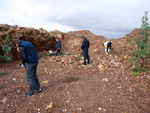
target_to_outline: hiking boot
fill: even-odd
[[[28,92],[24,94],[27,96],[31,96],[37,94],[34,92]]]

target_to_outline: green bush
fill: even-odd
[[[136,41],[136,46],[137,44],[138,48],[135,52],[135,57],[141,60],[142,60],[141,65],[142,67],[145,63],[145,60],[149,57],[150,53],[150,48],[149,50],[150,45],[149,40],[149,31],[150,29],[147,15],[148,13],[146,10],[145,15],[144,17],[143,15],[141,29],[139,33],[139,37]]]
[[[146,10],[145,14],[142,19],[142,24],[140,29],[138,30],[139,36],[136,40],[135,44],[133,45],[137,45],[138,49],[137,49],[132,53],[134,57],[130,60],[133,61],[137,64],[137,62],[139,63],[142,68],[145,64],[146,60],[149,60],[150,58],[150,40],[149,38],[150,28],[147,15],[148,13]],[[131,42],[130,39],[127,39],[128,44],[129,43]]]
[[[11,61],[13,56],[12,55],[12,51],[11,42],[9,38],[9,32],[5,38],[5,40],[1,40],[0,47],[1,45],[2,51],[2,55],[0,59],[2,59],[7,63]]]

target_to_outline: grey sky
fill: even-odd
[[[1,0],[0,5],[0,24],[4,24],[17,25],[25,27],[31,27],[39,29],[39,28],[43,28],[49,31],[58,30],[65,32],[80,30],[88,30],[94,33],[94,34],[101,35],[107,38],[117,38],[122,37],[127,34],[131,32],[134,28],[139,28],[141,25],[141,21],[142,15],[143,17],[146,10],[150,13],[150,7],[149,9],[150,1],[150,0]],[[148,14],[148,17],[150,17],[150,14]]]

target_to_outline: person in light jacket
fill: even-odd
[[[103,43],[103,46],[105,46],[105,53],[107,54],[111,51],[111,47],[112,43],[109,41],[107,41]]]

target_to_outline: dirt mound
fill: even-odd
[[[28,91],[28,85],[26,81],[26,73],[25,69],[19,66],[21,61],[17,61],[8,64],[4,64],[0,69],[0,112],[5,113],[5,112],[10,113],[14,112],[25,113],[27,112],[56,113],[113,113],[135,112],[142,113],[150,113],[150,95],[150,65],[146,72],[137,73],[137,77],[133,76],[131,70],[135,66],[128,60],[132,57],[130,53],[136,49],[136,45],[131,45],[126,42],[130,39],[133,41],[137,38],[138,34],[136,30],[134,30],[129,34],[122,38],[116,39],[109,39],[112,43],[112,48],[111,52],[107,55],[105,54],[104,50],[103,41],[107,40],[102,36],[98,36],[86,30],[81,31],[77,31],[65,33],[58,31],[48,32],[42,29],[38,30],[31,28],[26,28],[15,26],[10,26],[6,25],[0,28],[3,39],[9,30],[11,35],[11,37],[16,36],[21,39],[29,40],[34,44],[41,54],[38,67],[37,72],[43,91],[33,96],[28,97],[23,94]],[[80,48],[82,41],[80,37],[84,35],[90,40],[90,46],[89,51],[91,63],[85,66],[81,66],[83,62],[83,58],[81,55],[81,48]],[[62,48],[63,56],[48,56],[44,55],[47,54],[49,49],[55,49],[56,45],[55,38],[59,38],[62,42]],[[46,46],[48,40],[51,40],[50,47]]]
[[[101,39],[98,41],[105,39],[103,36],[99,36],[95,35],[94,34],[90,32],[85,30],[81,31],[70,32],[66,33],[61,32],[56,30],[56,31],[47,32],[46,30],[40,29],[29,28],[16,26],[12,26],[5,24],[0,24],[0,35],[1,39],[0,41],[4,40],[7,34],[9,33],[9,36],[10,40],[17,38],[17,39],[26,40],[32,42],[35,47],[35,48],[38,52],[43,51],[53,50],[54,51],[56,50],[56,46],[57,44],[55,39],[58,38],[62,41],[62,51],[67,52],[71,52],[69,53],[75,52],[76,54],[80,48],[81,43],[81,39],[80,37],[84,35],[85,36],[89,38],[89,40],[93,40],[93,38],[97,40],[97,39]],[[12,47],[13,60],[18,59],[20,59],[20,54],[16,52],[17,51],[13,48]],[[0,48],[0,54],[2,54],[2,50]]]
[[[0,33],[1,41],[5,39],[6,36],[9,32],[9,36],[10,40],[17,38],[17,39],[26,40],[32,42],[34,45],[36,50],[39,51],[45,50],[49,50],[50,47],[52,50],[56,49],[56,43],[55,38],[53,33],[49,32],[46,32],[48,31],[42,29],[42,28],[38,30],[33,28],[28,28],[16,26],[2,25],[0,25]],[[16,59],[20,59],[19,54],[15,51],[17,50],[12,49],[12,53],[14,57],[12,58]]]

